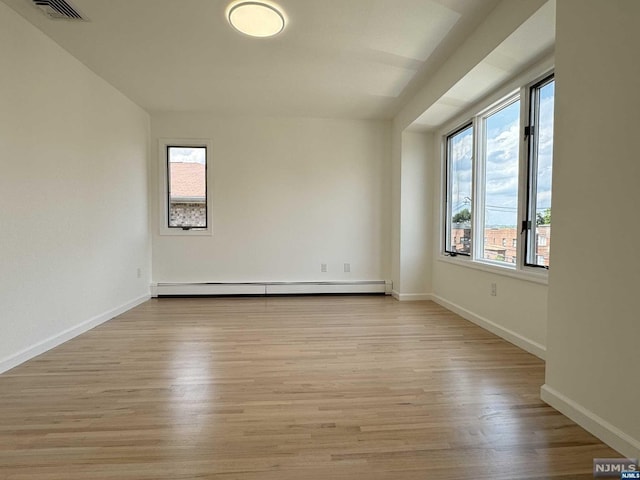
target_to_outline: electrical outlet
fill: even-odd
[[[345,273],[349,273],[350,271],[350,263],[344,263],[344,271]]]
[[[326,273],[327,271],[327,264],[325,263],[321,263],[321,272],[322,272]]]
[[[491,283],[491,296],[497,296],[497,283]]]

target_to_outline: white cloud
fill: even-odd
[[[170,147],[170,162],[189,163],[197,163],[204,164],[206,156],[206,149],[203,147]]]
[[[485,145],[486,163],[484,171],[485,195],[485,224],[490,225],[517,225],[517,215],[519,179],[519,153],[521,136],[520,117],[520,103],[518,100],[485,119],[486,139]],[[543,210],[551,206],[551,195],[553,152],[553,131],[554,85],[550,84],[541,89],[541,96],[538,125],[538,141],[537,208]],[[470,129],[456,134],[451,145],[452,151],[451,179],[452,199],[454,208],[462,209],[469,206],[467,199],[472,196],[472,164],[473,147]]]
[[[517,221],[519,160],[520,129],[519,122],[519,101],[494,114],[486,120],[487,133],[486,138],[485,197],[485,225],[516,225]]]

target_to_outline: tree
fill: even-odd
[[[536,225],[538,226],[543,225],[547,225],[551,224],[551,210],[552,209],[548,208],[542,213],[537,213],[536,216]]]
[[[460,223],[467,222],[471,220],[471,212],[466,208],[461,211],[457,213],[453,216],[452,221],[454,223]]]

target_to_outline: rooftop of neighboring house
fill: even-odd
[[[170,173],[171,171],[171,194],[172,198],[177,198],[204,199],[206,196],[206,183],[205,181],[206,169],[204,164],[189,162],[171,162]]]

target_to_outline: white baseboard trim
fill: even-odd
[[[120,306],[91,318],[75,326],[65,330],[49,338],[37,343],[10,356],[0,360],[0,374],[5,372],[59,345],[133,308],[150,299],[150,295],[147,294],[132,300]]]
[[[391,293],[394,298],[400,301],[428,301],[433,299],[432,295],[427,293],[417,294],[416,293],[406,294],[400,293],[394,290]]]
[[[389,293],[391,289],[391,283],[383,280],[373,281],[333,282],[262,282],[240,283],[158,283],[151,286],[152,297],[165,296],[217,295],[278,295],[301,294],[346,294],[369,293]]]
[[[490,320],[474,313],[433,293],[432,300],[445,308],[459,315],[469,321],[497,335],[511,343],[534,355],[543,360],[545,359],[546,351],[546,347]]]
[[[355,294],[360,293],[386,293],[386,286],[385,282],[363,282],[361,283],[311,283],[307,284],[303,283],[281,284],[265,284],[265,291],[267,295],[290,294],[314,294],[351,293]]]
[[[265,295],[265,287],[261,284],[250,284],[232,283],[224,284],[202,283],[160,283],[151,286],[151,292],[153,297],[164,296],[172,296],[215,295]]]
[[[623,455],[628,458],[640,458],[640,441],[635,439],[581,405],[562,394],[553,388],[545,384],[541,388],[541,399],[555,409],[572,420],[611,447]]]

